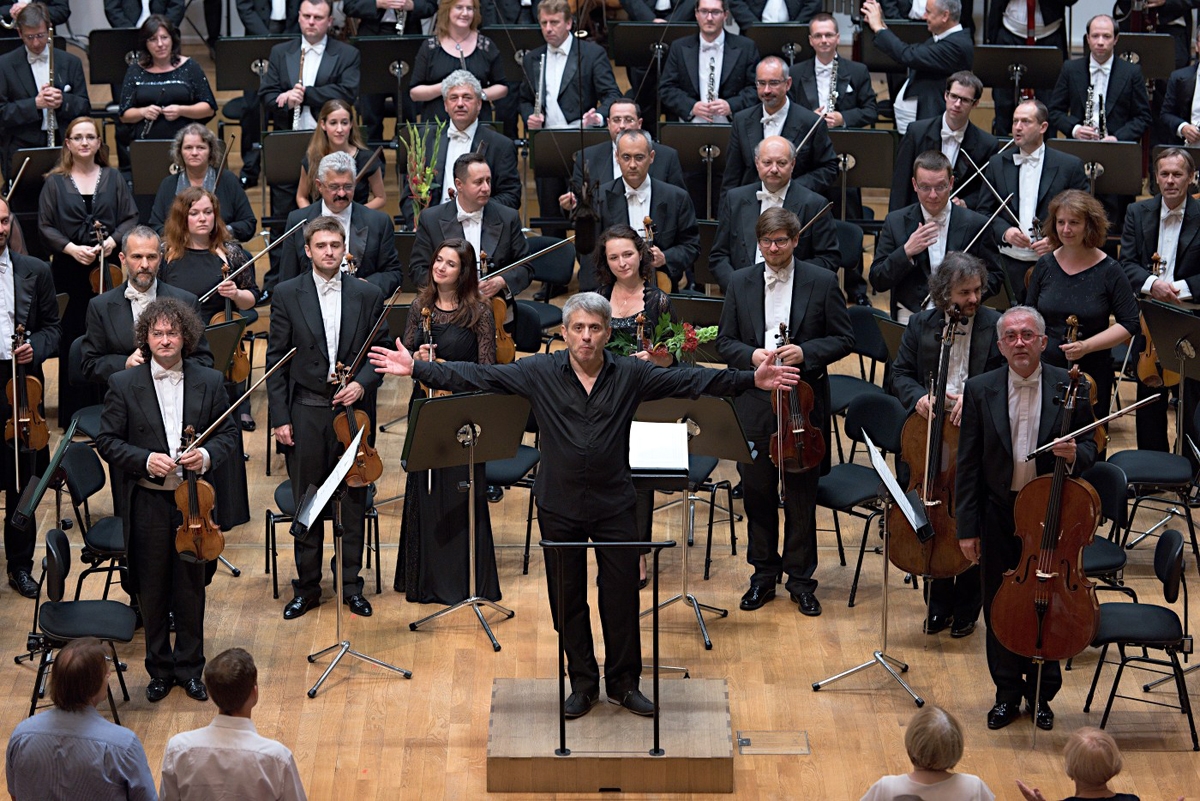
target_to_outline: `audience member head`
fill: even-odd
[[[905,735],[905,747],[909,758],[915,770],[934,771],[950,771],[963,756],[964,740],[960,725],[953,715],[937,706],[928,705],[921,708],[909,722]]]
[[[53,669],[50,674],[50,693],[55,706],[64,711],[75,712],[97,704],[105,696],[109,666],[108,658],[102,643],[97,638],[87,637],[71,641],[61,649],[55,658]]]
[[[252,656],[244,649],[235,647],[224,651],[208,661],[204,670],[204,682],[211,697],[221,714],[249,717],[252,709],[258,700],[257,669]]]
[[[1071,734],[1064,748],[1065,774],[1075,782],[1077,795],[1087,792],[1107,790],[1107,783],[1119,773],[1123,766],[1123,758],[1115,740],[1105,731],[1092,727],[1082,727]]]

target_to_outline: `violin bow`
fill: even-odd
[[[1001,200],[999,193],[991,182],[983,174],[982,169],[978,168],[973,160],[966,151],[960,149],[960,153],[965,156],[970,163],[978,170],[977,176],[980,177],[996,199],[1000,202],[1000,208],[1006,210],[1018,228],[1022,226],[1018,217],[1007,204],[1007,200],[1011,198],[1015,193],[1010,193],[1007,199]]]
[[[285,240],[298,229],[310,221],[306,219],[298,222],[281,236],[277,238],[260,251],[249,258],[245,264],[234,270],[226,277],[211,289],[199,298],[199,302],[203,303],[212,297],[217,291],[217,287],[226,280],[231,280],[248,268],[258,259],[267,254],[278,245]]]
[[[1052,449],[1055,445],[1072,440],[1097,428],[1112,420],[1127,414],[1160,398],[1163,393],[1160,392],[1136,402],[1103,418],[1094,421],[1076,430],[1055,439],[1029,453],[1023,460],[1027,462]]]
[[[392,295],[385,303],[382,311],[364,342],[362,347],[347,371],[347,375],[351,376],[355,374],[369,351],[372,343],[386,320],[390,308],[395,304],[397,296],[401,293],[403,286],[398,286]]]
[[[355,177],[355,186],[362,180],[381,155],[384,147],[381,145],[377,147],[368,161]]]
[[[30,157],[26,157],[14,178],[10,183],[8,190],[4,197],[6,203],[11,199],[20,180],[24,172],[30,161]]]
[[[964,249],[964,252],[970,250],[979,238],[997,216],[1002,209],[1008,209],[1007,202],[1013,197],[1015,193],[1010,193],[1005,199],[1001,200],[999,207],[995,210],[985,223]]]
[[[977,177],[982,177],[983,172],[985,171],[990,163],[990,159],[978,167],[969,154],[960,147],[959,152],[963,154],[971,164],[974,169],[974,173],[963,181],[951,194],[949,199],[952,200],[966,188]],[[1008,139],[1000,148],[995,155],[1002,153],[1015,142],[1015,139]]]

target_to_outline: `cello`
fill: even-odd
[[[177,530],[175,544],[176,551],[182,561],[193,563],[204,563],[218,558],[225,548],[224,535],[212,516],[215,505],[215,490],[208,481],[198,478],[194,470],[185,470],[185,481],[175,488],[174,499],[184,518]],[[197,436],[193,425],[188,425],[182,433],[181,452],[194,446]]]
[[[773,391],[771,398],[773,412],[776,416],[776,430],[770,441],[770,459],[777,465],[780,500],[785,499],[784,473],[802,473],[820,465],[826,453],[826,444],[820,428],[811,423],[815,397],[811,386],[802,380],[789,389],[780,388]],[[790,344],[787,323],[780,323],[778,338],[780,347]],[[782,364],[782,360],[777,357],[776,364]]]
[[[950,578],[967,570],[972,565],[959,548],[955,515],[955,491],[959,429],[950,423],[946,400],[950,357],[955,338],[963,333],[957,327],[965,322],[955,304],[950,310],[941,341],[937,377],[931,393],[933,399],[928,420],[914,411],[903,425],[901,458],[910,468],[908,491],[916,491],[922,502],[933,533],[931,539],[921,540],[897,505],[891,505],[888,513],[889,557],[892,564],[905,572],[930,578]]]

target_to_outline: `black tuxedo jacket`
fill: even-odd
[[[490,126],[481,122],[477,125],[470,151],[481,153],[490,167],[492,180],[491,202],[496,202],[513,209],[521,208],[521,184],[515,145],[511,139],[497,132]],[[453,187],[453,166],[445,163],[449,139],[448,133],[443,131],[437,151],[431,196],[436,206],[447,180]],[[413,202],[406,174],[401,179],[401,193],[400,208],[406,224],[410,229],[414,227]],[[427,153],[432,149],[431,142],[427,142]],[[432,135],[432,129],[427,128],[427,135]]]
[[[963,29],[936,41],[931,38],[915,45],[905,45],[891,30],[885,29],[877,33],[874,39],[876,47],[898,63],[908,68],[909,85],[906,91],[906,99],[917,99],[917,120],[940,116],[945,110],[944,94],[946,78],[955,72],[973,68],[973,44],[970,34]]]
[[[344,0],[344,11],[347,16],[357,18],[359,22],[357,36],[396,36],[395,23],[381,21],[387,10],[378,8],[374,0]],[[422,32],[421,21],[436,14],[436,3],[431,0],[414,0],[414,8],[406,14],[404,35],[420,35]],[[290,13],[287,18],[293,18]]]
[[[519,212],[492,202],[485,205],[480,235],[480,249],[487,253],[495,269],[502,268],[528,255],[528,244],[523,234]],[[454,200],[429,208],[421,214],[411,257],[410,276],[418,287],[428,282],[428,272],[435,248],[446,239],[453,237],[463,237],[463,228],[457,217],[457,204]],[[532,280],[532,266],[527,264],[502,275],[509,289],[515,295],[527,288]]]
[[[828,366],[849,354],[854,344],[853,329],[835,273],[800,262],[795,262],[791,279],[793,290],[789,326],[790,339],[803,348],[805,360],[800,366],[801,378],[811,386],[814,394],[814,419],[821,428],[828,444],[830,436]],[[742,370],[753,369],[752,355],[757,348],[775,349],[776,342],[764,342],[766,324],[764,315],[765,265],[761,262],[752,268],[736,272],[731,280],[722,310],[717,341],[718,352],[729,367]],[[770,393],[754,388],[735,398],[735,406],[748,438],[760,443],[776,429],[776,416],[771,410]]]
[[[1140,294],[1142,287],[1151,274],[1149,267],[1151,257],[1158,249],[1161,197],[1156,196],[1130,205],[1126,213],[1121,241],[1120,256],[1121,266],[1130,281],[1135,294]],[[1200,240],[1196,236],[1200,228],[1200,201],[1188,196],[1185,202],[1184,218],[1178,241],[1173,275],[1176,280],[1186,280],[1194,299],[1200,299]]]
[[[325,103],[332,99],[341,99],[353,105],[358,97],[360,81],[360,52],[354,47],[329,37],[314,84],[306,87],[303,103],[316,118]],[[268,72],[262,78],[258,94],[261,101],[275,116],[277,130],[290,129],[294,110],[277,108],[275,104],[279,95],[291,89],[299,79],[301,39],[274,46],[270,52]]]
[[[25,48],[21,46],[0,57],[0,140],[3,144],[3,160],[0,164],[6,174],[10,171],[12,154],[19,148],[46,147],[46,132],[41,129],[42,111],[36,108],[35,101],[40,88],[35,85]],[[61,143],[63,134],[68,124],[77,117],[89,115],[91,108],[81,60],[69,52],[55,49],[54,86],[63,90],[63,102],[55,115],[59,130],[56,141]]]
[[[696,35],[677,40],[670,49],[663,67],[659,87],[662,108],[669,118],[691,120],[693,105],[706,95],[707,86],[697,84],[699,77],[700,37]],[[717,86],[718,97],[727,101],[733,115],[758,103],[755,85],[755,71],[759,56],[757,45],[749,38],[726,32],[721,70]]]
[[[612,143],[603,142],[588,147],[576,152],[573,157],[574,164],[571,185],[572,190],[578,195],[583,184],[583,163],[587,164],[589,181],[601,187],[606,187],[621,175],[613,175]],[[655,157],[649,171],[649,177],[656,182],[662,181],[686,190],[686,186],[677,151],[672,147],[657,142],[652,145]]]
[[[88,381],[105,386],[113,374],[124,371],[126,360],[135,349],[134,324],[131,302],[123,296],[127,283],[122,284],[90,300],[86,318],[86,329],[82,345],[82,370]],[[173,297],[189,305],[199,314],[200,310],[198,298],[189,292],[156,280],[156,298]],[[213,367],[214,359],[203,334],[197,347],[186,359],[206,367]]]
[[[1037,0],[1037,6],[1040,10],[1045,24],[1049,25],[1054,22],[1063,20],[1066,7],[1075,5],[1078,0]],[[1003,25],[1003,13],[1006,7],[1007,3],[993,3],[988,6],[988,13],[985,22],[985,41],[989,43],[995,43],[1000,29]]]
[[[693,265],[699,254],[699,230],[692,202],[687,192],[673,185],[651,180],[650,214],[656,226],[654,243],[662,251],[666,261],[666,269],[673,283],[677,285],[687,269]],[[625,195],[624,179],[616,179],[604,188],[598,211],[599,219],[598,230],[602,231],[615,224],[629,224],[628,204]]]
[[[872,287],[878,292],[891,291],[891,312],[895,318],[898,303],[902,303],[911,311],[919,311],[929,291],[928,286],[931,269],[927,250],[918,254],[910,262],[904,250],[904,243],[925,220],[920,204],[913,205],[887,214],[877,242],[869,276]],[[963,251],[975,236],[988,225],[987,218],[971,210],[950,204],[950,218],[948,223],[946,252]],[[996,247],[995,240],[990,230],[984,230],[968,252],[984,260],[988,267],[988,278],[984,293],[985,297],[995,294],[1003,285],[1003,271]]]
[[[587,110],[599,107],[599,112],[607,118],[609,104],[621,95],[606,51],[593,43],[572,37],[573,41],[566,61],[557,99],[567,121],[579,120]],[[538,81],[541,57],[549,52],[546,44],[526,52],[523,61],[524,80],[520,83],[520,114],[526,121],[533,113],[536,96],[534,83]]]
[[[620,0],[621,7],[625,10],[630,20],[640,22],[652,22],[656,19],[662,19],[674,23],[686,23],[693,22],[696,4],[696,0],[671,0],[670,10],[664,11],[655,11],[655,0]]]
[[[1008,370],[1006,366],[969,379],[965,386],[958,452],[956,517],[958,539],[969,539],[985,536],[989,514],[989,501],[1002,508],[1011,508],[1010,493],[1014,459],[1008,409]],[[1055,402],[1059,384],[1069,383],[1066,370],[1042,363],[1041,403],[1037,443],[1039,447],[1055,439],[1061,430],[1066,407]],[[1076,438],[1076,459],[1071,473],[1078,476],[1096,461],[1096,440],[1090,435]],[[1086,425],[1094,419],[1090,403],[1077,403],[1068,431]],[[1041,475],[1054,471],[1054,456],[1048,452],[1037,458],[1037,473]]]
[[[902,338],[899,352],[892,364],[892,392],[911,413],[920,398],[927,395],[931,376],[936,377],[941,353],[941,335],[945,325],[945,312],[935,308],[921,311],[910,318]],[[1005,365],[1005,361],[999,350],[996,325],[1001,313],[982,304],[976,312],[972,325],[968,354],[967,377],[979,375]]]
[[[1148,94],[1140,66],[1114,56],[1105,99],[1105,109],[1108,133],[1121,141],[1137,141],[1150,124],[1151,116]],[[1051,128],[1070,138],[1073,127],[1083,123],[1088,89],[1091,80],[1089,70],[1090,57],[1086,56],[1065,62],[1048,104]]]
[[[767,0],[729,0],[729,11],[737,23],[740,29],[744,31],[761,22]],[[805,24],[811,21],[812,17],[823,9],[823,0],[785,0],[789,22]]]
[[[140,0],[104,0],[105,15],[112,28],[135,28],[143,7]],[[150,10],[152,14],[164,14],[177,28],[181,25],[186,9],[186,0],[150,0]],[[62,20],[54,19],[55,24],[65,22],[70,11]],[[57,5],[69,5],[63,1]]]
[[[272,297],[271,332],[266,359],[268,369],[273,366],[295,346],[298,351],[291,360],[267,380],[270,419],[274,427],[291,424],[291,401],[294,388],[299,385],[313,392],[326,392],[331,370],[317,289],[311,272],[279,283]],[[367,282],[342,278],[341,317],[337,360],[347,365],[352,365],[383,310],[385,298],[377,287]],[[352,379],[360,384],[369,398],[382,380],[365,357]],[[390,342],[386,321],[380,329],[372,345],[386,345]]]
[[[889,199],[889,212],[917,203],[918,198],[912,186],[913,165],[917,156],[928,150],[941,151],[941,133],[943,114],[929,119],[918,120],[910,125],[901,140],[896,158],[892,187]],[[961,151],[966,152],[977,166],[982,167],[999,148],[998,139],[969,122],[953,170],[956,189],[975,174],[975,169]],[[983,181],[976,177],[959,196],[968,208],[978,208],[982,195],[991,195]],[[990,177],[990,167],[984,174]]]
[[[265,36],[270,35],[271,0],[237,0],[236,4],[238,15],[242,22],[246,35],[253,36]],[[299,0],[287,0],[285,8],[285,33],[299,33],[298,20]],[[354,0],[346,0],[347,14],[351,14],[348,9]]]
[[[1089,190],[1089,183],[1083,170],[1083,163],[1076,157],[1046,147],[1045,151],[1036,207],[1037,219],[1045,220],[1049,202],[1059,193],[1068,189]],[[1014,161],[1015,149],[1010,149],[991,157],[986,173],[1002,199],[1013,193],[1007,204],[1014,214],[1019,213],[1020,199],[1019,169]],[[992,231],[997,246],[1003,243],[1004,231],[1016,225],[1006,212],[1001,211],[992,222]],[[977,208],[979,213],[990,217],[999,205],[999,201],[989,190],[981,194]]]
[[[355,257],[357,264],[356,276],[377,286],[386,298],[391,296],[403,279],[403,267],[395,250],[393,222],[387,214],[353,202],[351,208],[351,227],[355,230],[350,238],[348,250]],[[280,266],[280,281],[309,273],[312,268],[311,260],[305,252],[304,226],[294,232],[281,247]],[[310,221],[320,216],[322,204],[318,201],[304,208],[292,211],[288,216],[285,231],[303,220]]]
[[[39,259],[8,250],[13,268],[14,294],[14,325],[24,325],[27,335],[27,340],[33,347],[33,361],[27,366],[33,375],[40,379],[42,375],[42,362],[58,354],[61,332],[61,327],[56,294],[49,266]]]
[[[1168,80],[1162,106],[1160,119],[1161,133],[1161,141],[1165,144],[1184,145],[1184,140],[1177,133],[1179,126],[1186,123],[1190,124],[1192,100],[1195,89],[1196,75],[1196,66],[1189,65],[1172,72]]]
[[[761,201],[756,197],[762,183],[732,189],[721,201],[718,224],[709,259],[709,265],[723,292],[727,290],[735,271],[754,265],[757,246],[755,227],[760,215]],[[841,263],[835,224],[832,217],[826,213],[802,234],[793,256],[798,260],[836,273]],[[792,181],[785,196],[784,208],[797,214],[802,223],[806,223],[822,210],[827,202],[825,198],[806,188],[796,181]]]
[[[795,144],[800,143],[814,125],[818,127],[797,154],[793,179],[814,192],[823,193],[837,180],[837,159],[824,121],[811,111],[794,102],[790,105],[780,134]],[[722,186],[722,194],[733,188],[759,182],[753,156],[754,149],[764,138],[762,119],[764,107],[759,103],[733,116],[726,166]]]
[[[878,120],[877,105],[877,96],[872,84],[869,71],[865,65],[838,56],[838,99],[834,110],[843,114],[845,128],[860,128],[872,125]],[[792,102],[815,112],[819,104],[819,95],[815,73],[815,59],[811,58],[793,65],[789,71],[792,83],[789,95]]]

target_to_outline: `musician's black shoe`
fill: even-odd
[[[1047,702],[1042,701],[1038,703],[1036,714],[1034,716],[1036,726],[1040,729],[1049,731],[1053,729],[1054,721],[1054,713],[1049,706]]]
[[[208,700],[208,694],[204,683],[198,678],[192,678],[185,683],[184,688],[187,695],[192,699],[203,702]]]
[[[942,632],[951,625],[952,617],[944,615],[930,614],[925,621],[924,626],[924,632],[928,635],[933,635]]]
[[[819,616],[822,612],[822,608],[820,603],[813,592],[791,593],[792,600],[797,603],[801,614],[814,617]]]
[[[950,637],[954,638],[964,638],[970,636],[975,630],[977,625],[977,621],[971,621],[961,624],[955,623],[951,629]]]
[[[654,704],[636,688],[621,694],[620,697],[608,696],[609,703],[621,706],[639,716],[652,716],[654,712]]]
[[[995,730],[1003,728],[1007,726],[1017,719],[1021,715],[1019,703],[1000,702],[994,705],[987,715],[987,725],[989,729]]]
[[[244,431],[251,432],[256,430],[256,423],[252,416],[248,414],[242,414],[239,419],[240,428]]]
[[[307,598],[300,596],[296,596],[286,604],[283,610],[283,619],[290,620],[301,617],[308,611],[320,605],[320,600],[317,598]]]
[[[564,714],[567,719],[575,719],[581,717],[589,712],[598,702],[598,691],[594,691],[590,693],[573,692],[569,695],[564,705]]]
[[[33,579],[28,570],[18,569],[8,573],[8,583],[23,597],[32,599],[37,597],[39,589],[38,583]]]
[[[868,296],[863,292],[859,292],[854,297],[854,303],[859,306],[869,307],[872,305]]]
[[[357,594],[347,597],[344,602],[350,609],[352,613],[361,617],[370,617],[373,613],[372,606],[366,598],[360,594]]]
[[[752,583],[749,589],[742,597],[739,605],[742,610],[750,611],[759,609],[775,597],[775,590],[773,586],[765,585],[757,585]]]
[[[169,693],[171,689],[175,684],[174,679],[152,678],[149,683],[146,689],[146,696],[148,701],[152,703],[156,703],[164,699]]]
[[[743,499],[743,485],[740,480],[731,490],[731,495],[733,499]]]
[[[242,173],[239,178],[243,188],[247,189],[255,187],[258,185],[258,176],[245,173]]]
[[[488,485],[486,491],[487,500],[491,503],[498,503],[503,499],[504,493],[503,487],[492,485]]]
[[[264,289],[257,300],[255,306],[261,306],[265,305],[270,302],[271,293],[270,290]]]

